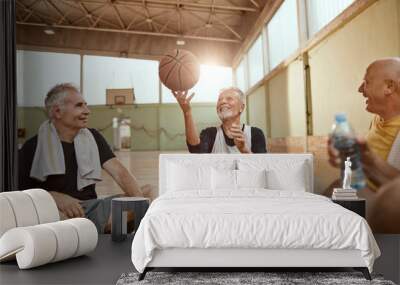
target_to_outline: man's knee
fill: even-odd
[[[378,190],[376,197],[375,202],[371,210],[369,217],[369,222],[371,227],[374,232],[379,233],[400,233],[400,207],[398,206],[400,203],[400,178],[388,183]]]

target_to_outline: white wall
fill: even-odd
[[[358,92],[358,88],[363,78],[367,66],[375,60],[380,58],[400,55],[400,30],[398,10],[400,6],[400,0],[383,0],[377,2],[341,29],[322,42],[309,52],[310,62],[313,121],[314,135],[325,135],[329,133],[334,119],[334,114],[338,112],[346,112],[353,127],[360,135],[364,135],[369,128],[372,115],[365,111],[365,98]]]
[[[143,60],[111,57],[95,56],[84,56],[83,67],[83,94],[89,105],[104,105],[106,102],[106,89],[121,88],[134,88],[136,103],[159,103],[159,97],[158,61]]]
[[[249,50],[248,55],[249,78],[249,85],[252,86],[256,84],[259,80],[261,80],[264,74],[264,69],[263,48],[263,44],[261,35],[260,35]]]
[[[288,110],[289,132],[289,136],[304,136],[307,134],[306,121],[306,103],[305,94],[303,62],[300,60],[296,60],[290,64],[287,68],[287,82]]]
[[[295,0],[288,0],[283,2],[280,7],[267,25],[268,40],[269,48],[269,64],[271,70],[279,64],[298,48],[299,44],[299,39],[297,23],[297,5]]]
[[[271,137],[274,138],[285,137],[306,136],[306,111],[305,92],[304,81],[303,62],[300,60],[295,60],[285,69],[281,71],[266,84],[269,98],[270,121]],[[257,116],[264,116],[261,114],[257,113]]]
[[[83,95],[89,105],[106,105],[106,89],[119,88],[134,88],[136,103],[159,103],[160,83],[158,75],[158,61],[96,56],[83,56]],[[51,87],[59,83],[68,82],[72,83],[79,88],[80,84],[80,55],[59,53],[37,52],[18,50],[17,55],[17,90],[19,106],[43,106],[45,96]],[[191,90],[197,95],[193,98],[193,102],[216,102],[219,90],[233,85],[232,71],[230,67],[207,65],[201,65],[201,71],[199,83]],[[163,86],[163,103],[177,103],[169,90]]]
[[[267,122],[269,114],[268,115],[266,111],[267,105],[267,98],[268,94],[267,93],[266,86],[262,85],[253,92],[248,98],[248,104],[247,109],[249,122],[247,123],[253,127],[257,127],[263,130],[264,136],[267,137],[268,135],[268,129]]]
[[[337,0],[331,1],[311,0],[307,0],[306,4],[307,6],[307,16],[308,30],[310,37],[316,33],[325,26],[338,15],[350,5],[355,0]]]
[[[44,106],[44,98],[48,91],[55,85],[59,83],[68,82],[73,84],[79,88],[80,82],[80,56],[72,54],[53,53],[28,51],[17,51],[17,101],[19,106]]]
[[[246,81],[245,74],[245,61],[243,58],[240,63],[236,69],[235,70],[236,87],[237,87],[243,91],[243,92],[247,91]]]

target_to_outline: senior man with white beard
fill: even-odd
[[[240,116],[245,107],[245,94],[239,89],[234,87],[231,87],[220,90],[216,108],[217,113],[222,122],[220,126],[207,128],[201,131],[199,137],[193,119],[190,102],[194,95],[194,92],[188,97],[188,91],[173,91],[173,94],[177,100],[184,114],[186,140],[189,152],[194,153],[266,153],[266,143],[264,135],[261,129],[255,127],[251,127],[240,122]]]

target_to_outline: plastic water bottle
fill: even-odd
[[[351,181],[351,187],[358,190],[363,189],[366,185],[364,171],[363,173],[361,162],[361,156],[359,146],[356,141],[356,137],[354,132],[347,120],[346,113],[339,113],[335,115],[335,122],[333,125],[331,136],[331,140],[333,145],[339,152],[340,157],[341,161],[341,177],[343,181],[344,174],[345,162],[347,157],[350,157],[351,163],[352,174]]]

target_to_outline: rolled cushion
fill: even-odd
[[[55,255],[51,262],[56,262],[62,260],[67,259],[75,255],[78,248],[78,234],[75,228],[71,228],[71,224],[63,222],[55,222],[53,223],[43,224],[43,227],[47,227],[53,232],[56,237],[57,246]]]
[[[6,259],[8,260],[16,255],[17,262],[20,269],[26,269],[42,265],[51,262],[55,255],[56,254],[57,244],[56,238],[52,230],[41,225],[37,225],[35,226],[14,228],[6,232],[0,239],[0,260]]]
[[[40,222],[33,201],[28,194],[21,191],[13,191],[11,192],[4,192],[0,193],[0,195],[8,200],[12,209],[14,214],[17,227],[22,227],[36,225]]]
[[[18,225],[16,225],[16,221],[14,213],[10,203],[8,199],[1,195],[0,196],[0,237],[6,232],[10,229],[14,228]]]
[[[30,189],[28,190],[24,190],[23,192],[29,195],[33,202],[38,216],[39,224],[55,222],[60,220],[59,213],[58,209],[54,200],[50,193],[48,191],[41,189]]]
[[[74,219],[39,225],[26,227],[20,227],[9,230],[0,238],[0,261],[7,260],[11,257],[16,256],[17,262],[20,269],[26,269],[36,267],[50,262],[54,262],[73,257],[85,254],[95,249],[98,239],[97,231],[95,226],[90,220],[83,218]]]
[[[75,229],[78,235],[78,247],[75,253],[74,257],[82,255],[87,253],[95,249],[97,245],[98,239],[98,233],[96,227],[93,222],[88,219],[84,218],[75,218],[73,219],[65,220],[64,222],[71,224]]]

